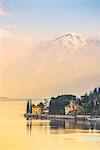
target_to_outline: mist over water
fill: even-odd
[[[23,150],[21,149],[28,150],[34,150],[32,149],[39,150],[62,150],[60,149],[67,150],[65,149],[74,150],[80,149],[82,150],[86,150],[89,148],[92,150],[99,150],[100,148],[100,124],[91,123],[87,122],[70,120],[53,120],[55,119],[49,120],[37,120],[27,121],[23,116],[24,113],[26,108],[26,102],[0,102],[0,149],[3,150]]]

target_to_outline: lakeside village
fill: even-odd
[[[74,95],[63,95],[56,97],[52,97],[49,101],[46,99],[45,98],[44,102],[41,102],[37,105],[32,104],[32,100],[29,100],[27,101],[26,112],[24,115],[24,118],[25,116],[27,120],[34,119],[48,119],[52,118],[57,119],[73,119],[95,121],[100,121],[100,87],[96,87],[94,90],[87,94],[87,93],[79,98],[78,98]]]

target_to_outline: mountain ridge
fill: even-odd
[[[91,36],[87,36],[82,34],[74,33],[66,33],[68,34],[64,34],[55,38],[53,38],[53,39],[40,42],[39,47],[40,48],[41,46],[41,48],[43,47],[45,49],[57,49],[55,48],[60,49],[58,48],[62,49],[61,48],[67,49],[71,51],[78,51],[83,48],[89,45],[92,46],[96,46],[94,47],[99,46],[100,46],[100,37]]]

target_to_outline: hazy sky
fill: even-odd
[[[1,8],[4,8],[6,12],[7,10],[8,15],[5,16],[0,18],[0,26],[2,27],[6,26],[15,27],[13,26],[19,27],[20,32],[29,32],[39,36],[45,36],[45,37],[62,33],[69,32],[79,32],[89,34],[100,34],[100,28],[99,30],[100,22],[100,0],[1,0],[2,3]]]
[[[99,83],[99,76],[100,72],[97,71],[100,64],[99,61],[100,52],[98,47],[100,47],[96,39],[95,41],[97,47],[92,46],[91,51],[91,57],[89,54],[86,59],[86,54],[81,54],[77,56],[80,60],[74,63],[74,65],[70,62],[74,57],[66,57],[69,61],[69,66],[64,66],[63,73],[59,72],[60,67],[58,61],[54,68],[46,58],[44,62],[39,64],[36,59],[37,58],[39,59],[37,52],[42,54],[42,48],[36,50],[38,45],[39,41],[43,41],[72,32],[71,33],[75,32],[76,33],[82,34],[93,37],[94,36],[100,36],[100,0],[0,0],[0,96],[19,97],[46,97],[64,93],[67,91],[79,94],[83,93],[87,90],[92,88]],[[88,68],[85,68],[86,64],[82,63],[82,58],[93,66],[89,75]],[[77,75],[74,77],[70,76],[71,71],[67,72],[70,67],[74,68]],[[59,58],[59,59],[63,65],[63,53]],[[29,64],[36,64],[37,70],[34,71],[34,67]],[[80,68],[79,72],[75,70],[77,70],[77,65],[80,64],[79,68]],[[56,73],[62,77],[58,77],[55,81]],[[82,67],[83,72],[79,73]],[[32,62],[28,62],[31,57]],[[59,66],[57,71],[56,65]],[[51,67],[49,71],[48,72],[48,67]],[[83,74],[85,70],[86,74]],[[25,77],[23,73],[23,72],[25,72]],[[68,79],[66,76],[68,73]],[[46,78],[46,84],[44,81]],[[37,77],[33,77],[37,75]],[[67,80],[63,78],[67,78]],[[95,55],[94,51],[95,49]]]

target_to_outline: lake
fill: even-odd
[[[89,150],[87,149],[94,150],[99,150],[100,148],[100,124],[91,123],[87,122],[70,120],[53,120],[55,119],[49,120],[37,120],[27,121],[23,116],[24,113],[26,108],[26,102],[0,102],[0,150],[31,150],[35,149],[36,150],[68,150]]]

